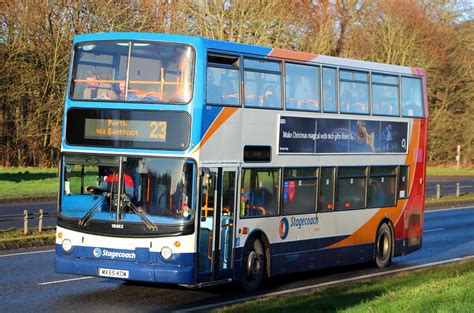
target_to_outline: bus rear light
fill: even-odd
[[[345,204],[345,208],[350,208],[351,207],[351,203],[348,201],[346,201]]]

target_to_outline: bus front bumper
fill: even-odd
[[[87,259],[68,256],[59,256],[55,255],[55,267],[56,273],[73,274],[77,275],[94,276],[106,278],[114,278],[137,281],[166,283],[190,285],[195,284],[195,267],[191,265],[182,266],[184,265],[166,264],[147,264],[131,262]],[[100,269],[113,270],[117,270],[123,273],[127,273],[129,277],[108,277],[99,275]]]

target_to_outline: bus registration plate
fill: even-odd
[[[98,275],[102,277],[108,277],[117,278],[128,279],[129,277],[129,271],[127,270],[107,269],[108,268],[98,268]]]

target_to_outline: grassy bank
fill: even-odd
[[[57,197],[58,189],[58,179],[57,174],[58,170],[55,168],[0,168],[0,201],[3,202],[23,200],[53,199]]]
[[[474,259],[460,263],[414,272],[400,274],[394,277],[381,279],[374,282],[354,283],[318,290],[308,294],[296,296],[283,296],[250,302],[218,310],[218,312],[318,312],[322,311],[359,312],[472,312],[474,305]]]

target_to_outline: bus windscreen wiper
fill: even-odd
[[[79,226],[83,227],[87,226],[88,223],[92,216],[101,208],[103,203],[110,197],[110,193],[106,192],[103,193],[103,198],[94,205],[87,213],[84,217],[80,219],[78,223],[80,225]]]
[[[146,214],[144,210],[135,206],[130,199],[126,194],[122,194],[121,197],[122,201],[125,206],[129,207],[131,211],[138,215],[142,220],[149,231],[156,231],[159,229],[158,228],[154,223],[150,221]]]

